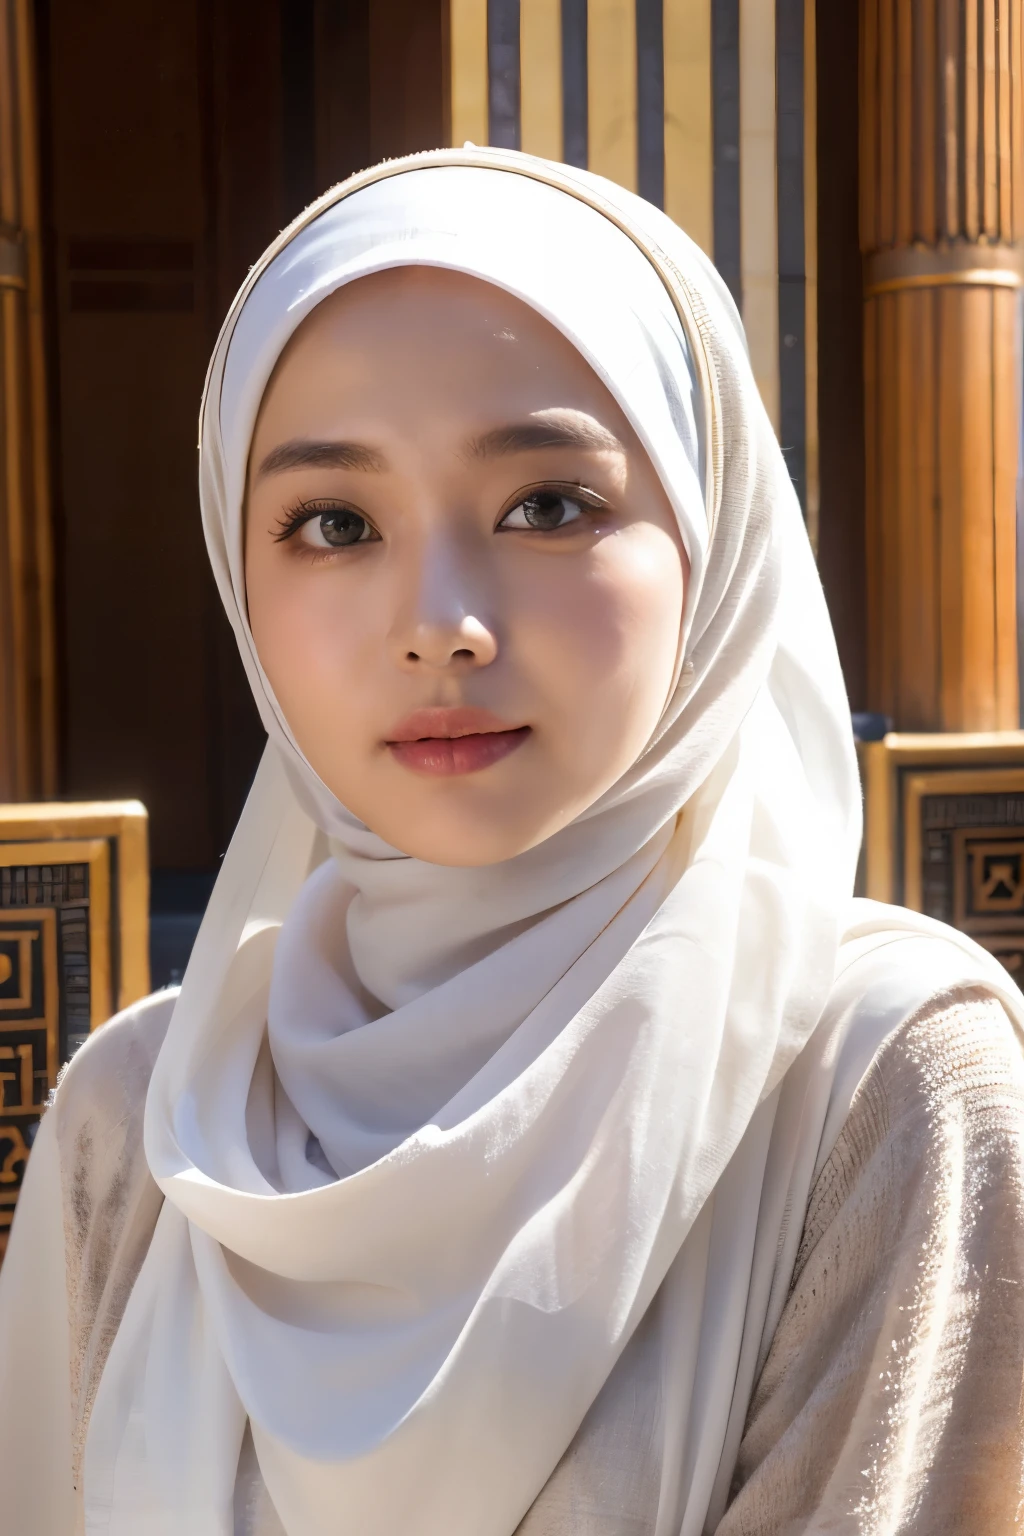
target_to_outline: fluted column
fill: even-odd
[[[36,109],[29,0],[0,0],[0,802],[50,797],[55,793],[54,663],[52,569],[42,311],[42,267],[40,247]]]
[[[864,254],[869,701],[905,730],[978,730],[1016,727],[1019,719],[1016,600],[1016,481],[1020,413],[1024,123],[1022,119],[1022,0],[861,0],[861,241]]]

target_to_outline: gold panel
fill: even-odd
[[[1019,932],[1024,940],[1024,831],[1019,829],[992,828],[984,829],[959,830],[953,834],[955,891],[954,918],[957,927],[972,933],[1004,931]]]
[[[59,1065],[56,913],[51,907],[0,912],[0,954],[12,962],[6,980],[0,977],[0,1078],[3,1074],[3,1052],[12,1047],[12,1037],[28,1030],[43,1030],[46,1037],[44,1056],[47,1091],[55,1085]],[[0,1119],[4,1116],[7,1096],[0,1090]]]
[[[148,992],[148,865],[145,808],[136,802],[0,806],[0,1252],[2,1256],[36,1125],[61,1067],[91,1030]]]
[[[120,963],[112,1007],[121,1010],[150,991],[148,936],[149,886],[147,816],[145,808],[139,801],[0,805],[0,849],[19,841],[49,841],[64,838],[101,838],[117,848],[115,889],[109,892],[116,906]],[[46,863],[57,862],[51,847]]]
[[[0,843],[0,868],[22,867],[52,869],[63,866],[84,865],[88,870],[90,993],[90,1028],[96,1028],[110,1017],[113,1011],[110,978],[110,850],[106,839],[95,838],[83,840],[57,840],[50,842]],[[0,907],[0,922],[6,912],[18,912],[18,907]]]
[[[664,0],[664,98],[665,212],[691,236],[711,256],[714,242],[713,191],[714,162],[712,108],[711,0]]]
[[[0,1257],[4,1250],[33,1135],[43,1106],[55,1085],[60,1064],[59,1043],[59,1003],[56,911],[51,907],[36,908],[20,907],[0,911],[0,959],[8,962],[0,967]]]
[[[591,170],[635,192],[637,184],[637,51],[635,6],[632,0],[589,0],[587,30],[588,104],[588,165]]]
[[[450,0],[448,18],[451,140],[454,147],[461,147],[466,141],[479,145],[486,144],[489,136],[488,111],[487,11],[483,0]]]
[[[520,56],[521,88],[520,111],[521,145],[523,151],[560,161],[563,155],[563,129],[561,18],[559,7],[551,0],[520,0]]]
[[[0,928],[0,943],[11,942],[15,947],[13,956],[0,949],[0,1016],[6,1011],[21,1010],[29,1005],[31,994],[31,952],[33,935]],[[15,990],[8,992],[3,991],[3,984],[12,980]],[[0,1029],[4,1020],[0,1017]]]
[[[775,4],[746,4],[740,6],[739,44],[740,64],[740,208],[742,311],[752,370],[766,410],[776,432],[780,427],[779,310],[776,86],[775,69],[764,62],[776,58]]]
[[[1024,979],[1024,731],[933,735],[891,734],[882,741],[860,746],[859,752],[865,795],[864,893],[876,899],[896,902],[954,925],[995,954],[1017,979]]]

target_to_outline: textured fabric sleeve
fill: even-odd
[[[61,1078],[53,1104],[43,1116],[30,1157],[0,1278],[0,1534],[17,1536],[79,1536],[82,1514],[79,1466],[92,1392],[159,1209],[159,1194],[150,1178],[142,1149],[142,1121],[148,1075],[176,994],[156,994],[118,1016],[89,1038]]]
[[[1024,1063],[1021,1046],[1002,1007],[990,997],[975,992],[931,1006],[888,1040],[863,1081],[839,1140],[812,1191],[793,1287],[752,1399],[729,1506],[716,1536],[954,1536],[997,1536],[1024,1529],[1024,1421]]]
[[[176,997],[176,991],[153,994],[110,1020],[81,1047],[61,1080],[51,1112],[60,1165],[67,1285],[72,1481],[80,1493],[85,1439],[96,1389],[131,1290],[152,1236],[162,1199],[147,1166],[143,1145],[144,1110],[150,1076]]]
[[[52,1112],[42,1118],[27,1168],[0,1277],[0,1527],[15,1536],[71,1536],[76,1518],[71,1473],[71,1415],[69,1381],[68,1306],[59,1160]]]

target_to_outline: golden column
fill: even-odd
[[[54,796],[56,769],[52,569],[43,334],[36,109],[29,0],[0,0],[0,802]]]
[[[962,731],[1016,728],[1019,719],[1016,594],[1016,484],[1020,417],[1024,119],[1022,115],[1022,0],[861,0],[861,242],[864,255],[869,682],[870,706],[892,716],[898,729]]]

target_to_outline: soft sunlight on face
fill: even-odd
[[[652,466],[617,404],[570,343],[524,303],[482,281],[436,268],[401,268],[359,280],[320,305],[293,336],[266,390],[250,453],[246,546],[247,607],[258,654],[297,741],[321,779],[345,806],[396,849],[436,864],[476,866],[508,859],[552,835],[600,797],[640,755],[657,723],[674,677],[687,567],[673,511]]]

